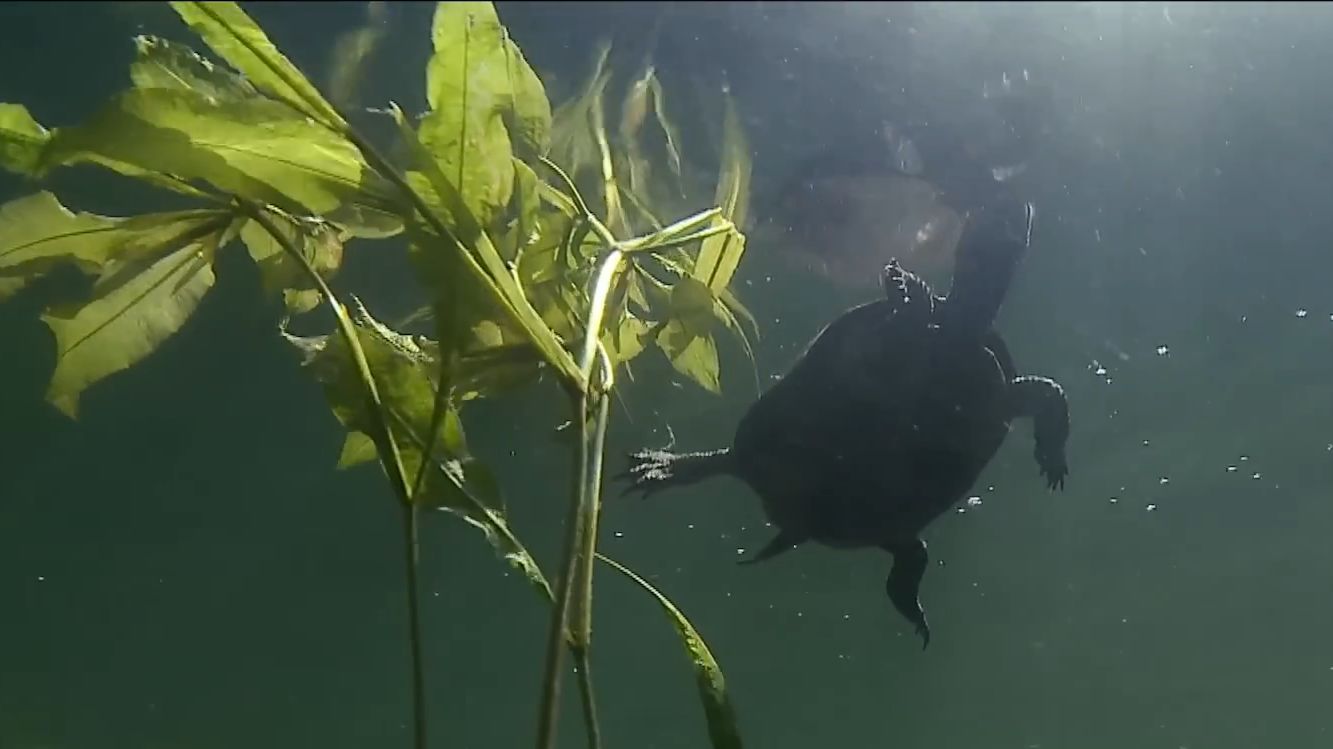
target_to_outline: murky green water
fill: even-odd
[[[748,747],[1226,748],[1324,746],[1329,740],[1328,695],[1332,693],[1333,531],[1333,311],[1329,189],[1333,13],[1325,4],[886,4],[497,4],[501,18],[558,102],[588,73],[596,40],[611,37],[631,68],[650,54],[679,110],[685,161],[713,170],[715,137],[696,93],[730,85],[753,145],[755,196],[772,193],[804,158],[856,141],[885,122],[952,126],[985,141],[996,126],[987,92],[1026,73],[1043,98],[1015,186],[1038,206],[1039,228],[998,323],[1022,369],[1059,379],[1072,403],[1071,474],[1064,493],[1046,492],[1031,458],[1030,428],[1020,424],[970,494],[978,498],[927,529],[933,560],[923,591],[935,638],[925,653],[882,594],[889,556],[808,546],[753,568],[733,564],[770,538],[755,497],[731,479],[605,507],[603,550],[642,573],[687,611],[722,662]],[[55,350],[32,296],[0,304],[0,747],[61,749],[410,746],[408,678],[399,532],[387,485],[376,469],[334,470],[343,437],[320,392],[275,333],[275,311],[257,303],[259,276],[240,256],[220,264],[218,285],[186,329],[140,366],[89,391],[74,423],[42,401]],[[531,747],[547,610],[469,527],[431,516],[422,557],[432,746]],[[137,32],[190,39],[165,4],[0,4],[0,102],[23,103],[48,126],[80,121],[123,85]],[[687,663],[656,609],[619,577],[599,576],[595,652],[606,747],[673,749],[707,745]],[[473,449],[499,472],[514,527],[553,570],[567,492],[568,446],[552,432],[568,416],[549,384],[470,411]],[[723,395],[713,397],[649,356],[612,409],[610,469],[643,443],[701,450],[724,442],[756,392],[750,365],[734,339],[720,338]],[[789,261],[825,247],[780,247],[754,232],[735,286],[760,323],[756,372],[768,384],[833,315],[878,293],[842,285]],[[394,4],[364,88],[368,106],[391,98],[418,112],[431,6]],[[332,38],[365,22],[362,3],[244,4],[297,64],[322,81]],[[76,174],[53,183],[66,203],[113,214],[141,210],[148,198],[103,175]],[[366,279],[368,297],[396,306],[394,281],[375,276],[375,259],[350,251],[345,276]],[[572,684],[563,745],[581,746]],[[8,201],[34,189],[3,174],[0,197]]]

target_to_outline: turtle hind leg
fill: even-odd
[[[1063,489],[1065,478],[1068,473],[1065,446],[1070,430],[1068,403],[1064,392],[1060,385],[1050,378],[1035,376],[1016,377],[1011,383],[1012,403],[1011,413],[1015,417],[1029,417],[1033,419],[1035,444],[1034,455],[1042,474],[1046,480],[1050,489]]]
[[[920,585],[928,563],[927,547],[922,539],[915,539],[905,542],[886,545],[882,547],[894,555],[894,563],[886,582],[886,590],[891,601],[898,612],[912,624],[923,642],[923,650],[929,645],[931,634],[924,610],[919,601]]]
[[[628,469],[615,478],[631,481],[622,494],[640,490],[645,497],[663,489],[689,485],[711,477],[731,473],[733,468],[733,461],[729,448],[723,448],[715,451],[688,453],[673,453],[660,449],[645,449],[629,454],[630,464]]]

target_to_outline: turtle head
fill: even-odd
[[[957,248],[952,286],[943,310],[945,326],[961,332],[982,333],[993,324],[1010,286],[1016,270],[1030,243],[1036,211],[1031,203],[1007,201],[975,211],[968,218]]]

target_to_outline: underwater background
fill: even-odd
[[[632,66],[650,53],[670,91],[725,76],[753,144],[756,195],[778,186],[798,163],[890,122],[928,119],[984,128],[986,87],[1024,70],[1047,96],[1020,185],[1038,209],[1037,232],[998,322],[1022,370],[1055,377],[1068,391],[1073,420],[1067,490],[1047,493],[1031,460],[1028,427],[1020,425],[971,492],[979,498],[926,530],[933,560],[922,589],[935,637],[926,652],[882,595],[888,555],[805,547],[753,568],[734,564],[769,538],[756,498],[736,481],[722,480],[641,500],[607,498],[601,548],[649,579],[688,613],[724,666],[747,746],[777,749],[813,746],[1217,749],[1328,746],[1333,668],[1333,255],[1331,248],[1333,6],[1322,4],[1069,3],[1045,4],[499,3],[499,15],[558,103],[586,76],[597,40],[612,39]],[[275,309],[257,303],[258,273],[236,255],[190,325],[140,366],[87,393],[76,423],[43,402],[54,345],[26,296],[0,304],[0,748],[404,747],[410,739],[400,548],[386,482],[375,467],[335,471],[343,432],[275,329]],[[473,530],[447,517],[430,518],[422,557],[433,746],[516,747],[531,745],[547,611]],[[0,102],[23,102],[43,123],[79,122],[123,84],[135,33],[190,39],[165,4],[145,3],[0,3]],[[619,578],[600,576],[594,652],[606,746],[671,749],[704,745],[689,668],[662,617]],[[472,448],[500,474],[514,526],[543,561],[555,558],[569,453],[554,428],[568,417],[548,385],[470,408]],[[659,362],[644,363],[613,406],[608,471],[643,443],[701,450],[722,443],[757,393],[749,362],[732,340],[722,342],[722,397],[706,393]],[[758,319],[757,376],[770,383],[834,315],[877,294],[794,269],[754,233],[738,274],[738,291]],[[243,5],[310,77],[322,82],[333,38],[366,22],[363,3],[247,3]],[[362,86],[367,107],[392,99],[419,110],[431,4],[388,4],[386,35]],[[58,177],[61,194],[85,211],[132,212],[151,199],[99,174]],[[684,123],[683,152],[709,165],[707,128]],[[353,250],[340,279],[368,273],[375,260]],[[30,192],[17,178],[0,174],[0,201]],[[565,745],[580,742],[577,720],[564,719]]]

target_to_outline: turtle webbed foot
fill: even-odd
[[[917,539],[906,543],[887,545],[883,547],[894,555],[894,563],[886,584],[886,591],[896,610],[913,625],[917,634],[922,638],[923,650],[927,648],[931,637],[929,625],[924,610],[919,601],[919,589],[928,561],[926,545],[924,541]]]
[[[730,451],[725,449],[708,452],[679,454],[660,449],[642,449],[629,455],[630,466],[614,478],[618,480],[628,479],[630,483],[621,494],[639,491],[646,497],[665,488],[687,485],[731,470]]]

